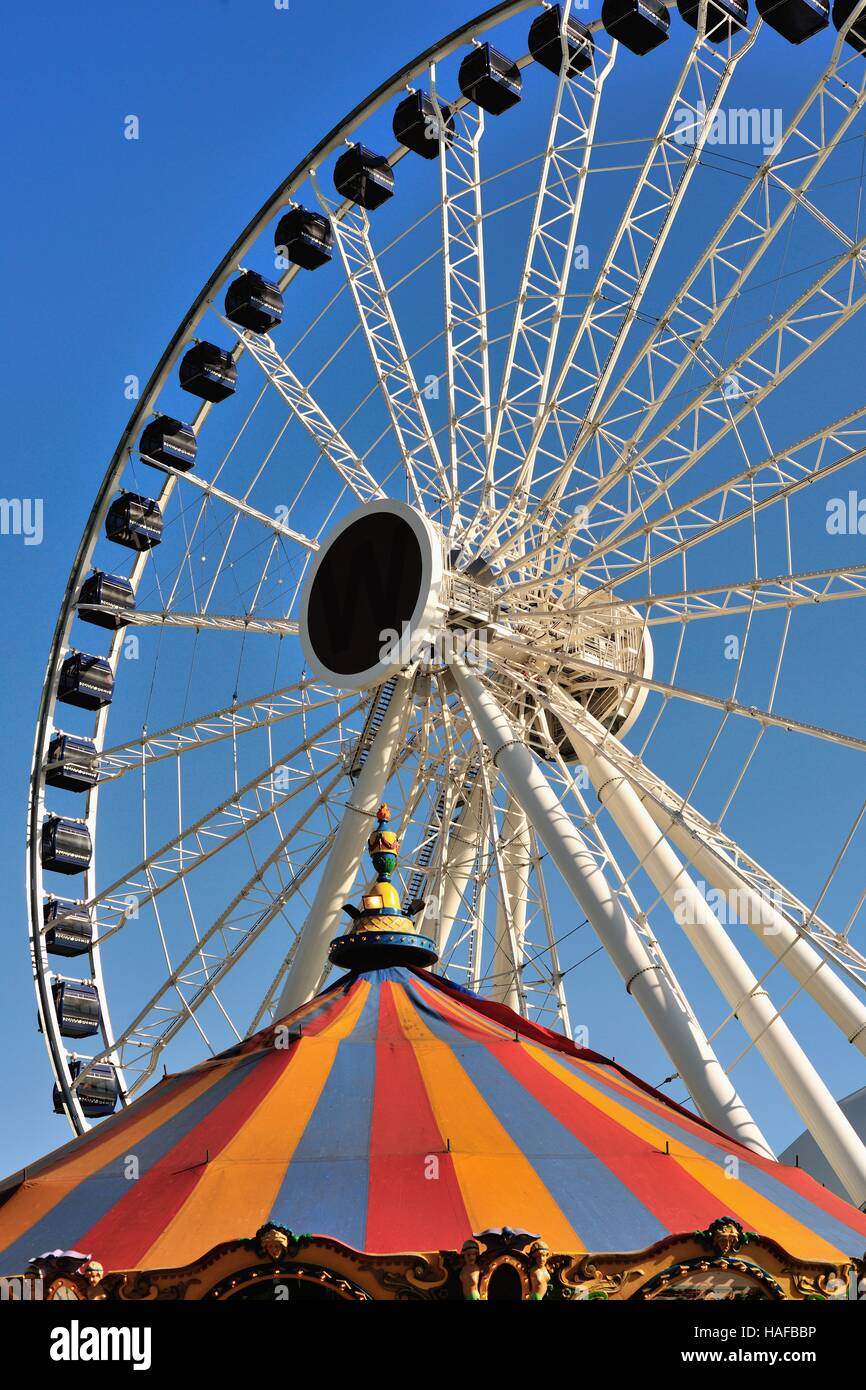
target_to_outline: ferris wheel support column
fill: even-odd
[[[397,679],[389,704],[354,787],[332,846],[307,919],[300,934],[275,1017],[283,1017],[309,1000],[318,987],[327,958],[328,945],[335,934],[339,914],[351,891],[395,755],[404,734],[409,711],[412,674],[403,674]]]
[[[572,822],[525,743],[491,693],[463,663],[457,660],[450,665],[463,701],[504,780],[569,887],[682,1078],[701,1114],[707,1121],[763,1156],[773,1158],[774,1154],[715,1055],[696,1018],[687,1010],[661,965],[653,961],[581,834]]]
[[[482,783],[477,779],[462,810],[451,840],[451,852],[446,855],[440,875],[441,884],[437,938],[437,950],[442,960],[468,884],[475,870],[482,835],[481,812]]]
[[[503,817],[501,837],[502,848],[501,855],[504,881],[497,906],[496,934],[492,967],[491,998],[508,1006],[516,1012],[521,1012],[521,971],[527,915],[527,897],[530,855],[529,825],[525,813],[511,794]],[[510,915],[513,938],[518,957],[515,961],[509,922]],[[505,901],[509,904],[506,912]]]
[[[721,849],[713,851],[690,827],[672,820],[670,813],[648,798],[644,802],[654,821],[716,890],[724,895],[724,900],[736,905],[737,920],[749,927],[839,1028],[851,1044],[866,1055],[866,1006],[834,972],[827,960],[804,939],[788,919],[764,896],[756,891],[738,871],[736,866]]]
[[[557,714],[596,789],[600,802],[610,814],[747,1033],[788,1096],[856,1205],[866,1204],[866,1148],[757,979],[627,779],[558,707]]]

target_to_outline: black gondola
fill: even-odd
[[[240,327],[258,334],[265,334],[282,322],[284,304],[283,297],[278,287],[256,272],[247,270],[229,284],[224,301],[226,317]]]
[[[89,830],[85,822],[51,814],[43,823],[40,840],[40,857],[44,869],[68,875],[84,872],[89,866],[92,858],[92,844]]]
[[[79,956],[88,953],[93,939],[93,923],[90,913],[79,902],[55,897],[48,897],[43,905],[44,945],[49,953],[66,957]]]
[[[845,41],[856,50],[861,53],[866,53],[866,14],[863,14],[848,31]],[[834,0],[832,15],[833,24],[839,31],[851,15],[856,7],[858,0]]]
[[[188,350],[181,361],[179,369],[179,381],[182,389],[211,403],[218,403],[228,398],[236,391],[237,369],[231,353],[210,342],[200,341]]]
[[[719,43],[727,40],[733,33],[748,27],[748,0],[710,0],[707,6],[706,35],[709,41]],[[677,0],[677,7],[682,19],[692,27],[697,29],[700,15],[700,0]]]
[[[106,537],[114,543],[136,551],[149,550],[160,544],[163,528],[163,518],[159,504],[154,500],[134,493],[123,493],[113,501],[106,517]]]
[[[49,746],[45,776],[47,785],[80,793],[88,790],[98,781],[98,756],[94,742],[90,739],[69,735],[58,731],[52,736]]]
[[[396,108],[393,119],[393,131],[395,138],[413,152],[431,161],[438,157],[443,139],[449,143],[453,137],[454,117],[450,107],[442,103],[438,109],[429,93],[418,91],[408,95]]]
[[[57,700],[76,707],[94,711],[112,702],[114,690],[114,678],[109,662],[103,658],[79,652],[73,652],[64,659],[61,667]]]
[[[558,76],[561,72],[567,51],[569,76],[574,76],[590,67],[593,59],[594,43],[591,31],[571,15],[563,27],[561,6],[557,4],[546,10],[535,19],[529,31],[529,50],[534,60],[543,67]]]
[[[100,1006],[98,992],[95,986],[83,981],[55,981],[52,987],[52,993],[60,1032],[62,1036],[79,1038],[94,1035],[99,1031],[100,1021]]]
[[[106,1063],[96,1063],[77,1089],[78,1098],[84,1117],[97,1119],[114,1112],[118,1100],[119,1092],[116,1073],[114,1067]],[[74,1059],[69,1064],[70,1080],[75,1081],[87,1064],[84,1059]],[[54,1112],[58,1114],[64,1113],[63,1097],[60,1088],[55,1085],[53,1092]]]
[[[626,48],[639,56],[643,56],[667,40],[669,36],[670,18],[666,6],[659,0],[604,0],[601,16],[603,25],[608,33]]]
[[[462,61],[458,75],[458,81],[462,94],[489,114],[496,115],[502,114],[520,101],[522,92],[522,77],[518,64],[494,48],[488,42],[474,48]]]
[[[336,190],[343,197],[370,211],[377,209],[393,196],[395,185],[394,172],[385,156],[380,155],[360,144],[355,144],[341,155],[335,165],[333,177]]]
[[[756,0],[757,10],[764,22],[793,44],[799,44],[829,25],[829,0]]]
[[[314,270],[330,261],[333,253],[333,232],[329,218],[299,206],[293,208],[282,217],[276,229],[274,238],[275,250],[291,262],[307,270]]]
[[[115,630],[123,626],[135,609],[134,592],[130,581],[126,577],[110,574],[96,570],[83,582],[78,598],[78,615],[81,620],[106,629]]]
[[[194,466],[197,452],[197,440],[192,427],[168,416],[158,416],[148,424],[142,434],[139,444],[139,453],[143,463],[167,465],[184,472],[189,471]]]

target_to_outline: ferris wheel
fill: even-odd
[[[866,588],[853,493],[866,451],[858,346],[865,297],[862,157],[866,98],[866,0],[815,0],[761,0],[751,21],[744,0],[605,0],[599,20],[577,7],[512,0],[469,22],[393,76],[308,153],[237,238],[183,319],[136,406],[99,488],[66,588],[49,659],[36,733],[28,822],[29,929],[39,1016],[55,1077],[54,1104],[78,1132],[136,1095],[165,1067],[230,1046],[309,999],[329,977],[328,947],[356,883],[378,803],[388,798],[401,841],[401,890],[452,981],[568,1034],[570,987],[593,930],[622,982],[610,1012],[639,1007],[701,1115],[763,1153],[770,1146],[737,1089],[740,1058],[761,1055],[857,1203],[866,1202],[866,1150],[833,1099],[791,1014],[806,1001],[828,1046],[866,1051],[863,891],[852,884],[864,810],[856,773],[866,747],[846,685]],[[767,138],[759,99],[768,65],[792,58],[803,91]],[[722,1012],[703,1022],[682,979],[685,951],[710,975]],[[809,807],[792,802],[791,767],[802,757],[810,769]],[[825,524],[840,497],[854,526]]]

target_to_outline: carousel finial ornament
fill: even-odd
[[[361,909],[347,904],[344,909],[352,919],[351,931],[331,942],[329,958],[333,964],[353,970],[368,970],[400,965],[426,966],[436,962],[438,955],[434,940],[421,934],[413,918],[423,909],[423,901],[414,902],[404,911],[396,888],[391,880],[396,867],[400,846],[397,833],[387,828],[391,815],[390,807],[384,802],[376,811],[376,826],[368,840],[368,851],[377,876],[375,883],[363,896]]]

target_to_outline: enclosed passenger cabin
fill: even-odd
[[[463,95],[491,115],[500,115],[520,102],[522,91],[522,77],[518,64],[494,48],[487,42],[474,48],[462,61],[458,75],[459,86]]]
[[[50,954],[68,957],[74,957],[89,953],[93,938],[93,924],[90,912],[79,902],[51,896],[43,904],[43,924],[46,929],[43,937],[45,948]]]
[[[50,814],[42,825],[40,841],[40,857],[44,869],[68,875],[82,873],[89,867],[92,856],[92,844],[89,829],[84,821]]]
[[[335,188],[340,195],[369,211],[377,209],[393,196],[395,185],[394,172],[386,157],[376,153],[361,144],[355,144],[341,155],[336,163],[333,176]]]
[[[669,36],[670,20],[667,8],[661,0],[604,0],[601,13],[602,23],[609,35],[638,56],[643,56],[667,40]]]
[[[114,690],[114,677],[109,663],[106,659],[80,652],[73,652],[64,659],[61,667],[58,688],[58,700],[76,707],[94,711],[112,702]]]
[[[59,980],[52,985],[52,994],[60,1032],[62,1036],[80,1038],[94,1035],[99,1031],[100,1021],[100,1006],[98,992],[95,986],[86,982]]]
[[[114,1112],[119,1094],[119,1090],[115,1068],[107,1063],[95,1063],[77,1089],[77,1095],[83,1113],[86,1118],[99,1119]],[[85,1068],[87,1064],[84,1059],[73,1059],[69,1064],[70,1081],[74,1082]],[[59,1087],[55,1086],[53,1092],[54,1113],[63,1114],[65,1110],[62,1092]]]
[[[135,551],[146,551],[160,544],[163,528],[163,518],[159,505],[155,500],[132,493],[122,493],[111,505],[106,517],[106,536],[110,541]]]
[[[438,157],[442,142],[450,143],[453,137],[454,117],[450,107],[440,103],[438,107],[431,96],[422,90],[408,95],[396,108],[393,119],[393,132],[396,139],[411,151],[431,161]]]
[[[729,39],[733,33],[746,28],[748,23],[748,0],[709,0],[706,15],[706,37],[710,42],[721,43]],[[700,12],[700,0],[677,0],[677,8],[683,20],[694,28],[698,27]]]
[[[279,287],[256,272],[247,270],[229,284],[224,301],[226,317],[233,323],[242,328],[258,334],[265,334],[282,322],[284,303]]]
[[[237,369],[231,353],[210,342],[200,341],[192,346],[182,358],[179,369],[179,381],[182,389],[210,403],[220,403],[235,393],[237,380]]]
[[[154,465],[167,465],[185,473],[194,467],[197,451],[197,442],[195,434],[191,426],[167,416],[158,416],[147,424],[139,443],[139,452],[142,462]]]
[[[793,44],[799,44],[826,27],[829,22],[829,0],[757,0],[757,10],[764,22]]]
[[[136,608],[132,583],[125,577],[96,570],[83,582],[78,599],[78,615],[81,620],[106,629],[115,630],[124,626]]]
[[[848,31],[845,41],[856,50],[861,53],[866,53],[866,11]],[[834,0],[832,15],[833,25],[840,30],[856,8],[858,0]]]
[[[274,242],[276,251],[291,262],[306,270],[315,270],[331,260],[333,252],[333,230],[328,218],[318,213],[297,205],[282,217],[275,232]]]
[[[94,742],[90,739],[69,735],[58,731],[52,736],[49,746],[44,780],[50,786],[76,792],[86,792],[98,781],[98,756]]]
[[[558,76],[566,59],[568,63],[568,76],[575,76],[589,68],[593,62],[594,42],[590,29],[570,15],[564,26],[561,6],[557,4],[546,10],[535,19],[529,31],[529,50],[535,62]]]

